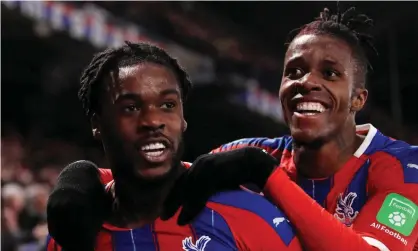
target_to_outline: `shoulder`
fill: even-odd
[[[403,174],[405,183],[414,183],[418,184],[418,146],[411,145],[405,142],[397,140],[393,140],[381,151],[391,156],[394,160],[393,161],[398,163]]]
[[[414,146],[402,141],[386,138],[385,143],[379,148],[369,154],[370,163],[368,183],[369,192],[376,195],[378,194],[385,195],[386,197],[385,201],[394,199],[401,200],[405,203],[416,209],[416,204],[418,204],[418,193],[415,192],[418,190],[418,147]]]
[[[270,238],[274,240],[280,238],[284,244],[288,245],[294,238],[295,234],[292,226],[283,212],[265,198],[259,194],[243,190],[238,190],[234,191],[224,192],[212,197],[207,205],[209,209],[214,211],[222,217],[229,227],[233,229],[238,235],[238,239],[243,238],[247,239],[250,233],[254,233],[254,229],[257,229],[259,235],[263,235],[265,240]]]
[[[370,154],[371,165],[370,174],[375,176],[377,175],[382,178],[386,176],[394,178],[399,178],[398,184],[418,184],[418,146],[413,146],[403,141],[391,139],[386,137],[385,142],[377,149]]]
[[[101,178],[103,184],[106,184],[113,180],[113,178],[112,171],[109,169],[99,168],[98,171],[99,169],[99,174]]]
[[[113,180],[113,175],[111,169],[99,168],[99,174],[103,184],[108,184],[109,182]],[[183,167],[189,168],[191,165],[191,163],[182,161],[182,164],[185,166]]]
[[[46,250],[48,251],[52,251],[56,248],[56,244],[53,238],[48,234],[46,240]]]
[[[289,136],[282,136],[284,137],[272,138],[261,137],[253,138],[244,138],[240,139],[224,144],[217,148],[211,152],[219,152],[231,150],[243,147],[250,146],[259,147],[264,149],[271,154],[274,151],[282,151],[286,149],[291,151],[292,143],[292,138]]]

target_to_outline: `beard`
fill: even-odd
[[[115,182],[114,185],[115,192],[114,211],[117,216],[117,221],[126,224],[136,221],[139,219],[148,219],[158,217],[159,213],[159,209],[165,198],[169,190],[179,175],[186,170],[181,161],[184,149],[184,143],[181,137],[179,144],[178,149],[172,158],[170,171],[162,175],[150,178],[146,178],[136,174],[130,174],[123,172],[118,172],[114,177]]]

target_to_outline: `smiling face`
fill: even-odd
[[[341,131],[347,123],[354,123],[354,114],[363,107],[367,94],[366,90],[355,86],[355,77],[357,73],[356,63],[351,49],[347,43],[340,39],[329,35],[319,34],[304,34],[295,38],[290,45],[285,56],[283,76],[279,94],[286,121],[290,128],[292,136],[296,142],[309,144],[317,141],[322,142],[327,141]]]
[[[100,114],[93,119],[93,127],[100,131],[100,136],[106,153],[112,164],[112,170],[116,175],[121,174],[125,177],[137,177],[148,180],[157,179],[167,176],[175,165],[174,161],[178,161],[178,156],[185,124],[179,85],[177,78],[169,68],[161,65],[146,62],[130,66],[119,68],[118,75],[114,77],[105,84],[106,88],[102,90]]]

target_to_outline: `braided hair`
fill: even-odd
[[[342,14],[338,9],[337,14],[331,14],[328,8],[325,8],[316,19],[315,21],[304,25],[302,27],[292,31],[291,33],[296,34],[292,37],[292,41],[299,36],[307,34],[330,35],[341,39],[347,43],[352,49],[354,58],[357,62],[358,74],[356,81],[361,87],[365,87],[366,77],[369,68],[372,69],[366,53],[370,51],[377,54],[377,50],[373,45],[373,37],[367,32],[373,25],[373,20],[364,14],[360,14],[356,11],[355,7],[351,7]]]
[[[103,84],[104,77],[113,72],[118,72],[118,69],[122,67],[131,66],[142,63],[155,63],[166,67],[174,72],[180,85],[182,102],[183,100],[184,103],[191,89],[191,82],[188,75],[183,68],[179,65],[177,60],[173,58],[164,50],[156,46],[145,43],[134,43],[126,41],[124,45],[118,48],[109,48],[95,55],[88,66],[83,71],[80,81],[81,86],[78,93],[78,97],[82,103],[83,108],[87,116],[90,117],[99,111],[99,101],[100,89]]]

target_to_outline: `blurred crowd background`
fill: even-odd
[[[87,64],[94,53],[106,47],[121,45],[124,40],[143,41],[157,44],[170,52],[186,69],[194,82],[194,89],[185,109],[189,127],[185,135],[186,151],[183,159],[189,161],[223,143],[243,137],[266,136],[272,137],[287,134],[287,129],[283,121],[277,94],[280,83],[286,39],[290,31],[312,20],[326,7],[336,11],[337,2],[62,2],[48,1],[29,2],[1,1],[1,86],[2,90],[1,139],[1,250],[37,251],[43,248],[47,232],[45,209],[48,195],[61,169],[70,162],[81,159],[92,160],[102,167],[107,167],[99,144],[93,141],[88,121],[84,116],[76,95],[81,71]],[[418,33],[417,2],[339,2],[341,10],[353,6],[375,20],[374,38],[379,55],[369,58],[373,67],[369,81],[370,96],[366,109],[358,115],[358,123],[372,123],[385,134],[418,145],[418,84],[417,79]]]

